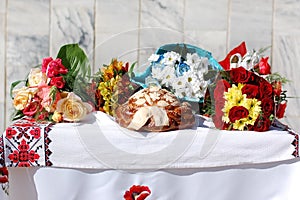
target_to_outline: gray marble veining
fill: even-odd
[[[161,1],[157,0],[142,0],[141,3],[140,26],[142,28],[139,35],[139,47],[138,64],[140,67],[140,71],[146,67],[148,63],[147,61],[150,55],[155,52],[156,49],[165,44],[172,43],[179,43],[184,41],[184,35],[183,31],[184,25],[184,8],[185,2],[180,0],[165,0]]]
[[[275,17],[274,18],[274,32],[277,33],[286,34],[297,33],[299,36],[300,30],[300,21],[299,23],[300,15],[300,1],[298,0],[274,0]]]
[[[272,26],[273,4],[273,0],[263,0],[265,1],[257,0],[248,1],[240,0],[232,0],[230,9],[229,28],[228,32],[229,36],[229,49],[231,49],[239,44],[243,41],[246,41],[249,50],[254,49],[258,50],[258,49],[266,47],[272,45]]]
[[[44,0],[40,1],[36,0],[30,0],[25,2],[20,0],[9,0],[7,7],[7,43],[6,52],[7,50],[6,63],[7,74],[6,81],[6,91],[9,91],[11,82],[24,79],[28,73],[30,68],[42,62],[42,58],[49,55],[49,1]],[[12,113],[12,102],[7,92],[6,97],[7,108],[5,113]],[[6,125],[10,122],[9,118],[11,117],[7,114],[6,119]]]
[[[85,51],[88,55],[92,65],[93,62],[93,55],[92,51],[94,47],[94,23],[95,25],[94,16],[94,0],[82,1],[76,1],[76,2],[68,0],[69,1],[63,1],[53,0],[52,3],[51,21],[50,36],[51,40],[50,43],[51,51],[50,49],[51,55],[56,56],[60,47],[65,44],[70,43],[78,43]]]
[[[141,3],[141,27],[160,27],[177,30],[181,31],[183,30],[184,16],[184,1],[180,0],[142,0]]]
[[[295,129],[299,131],[300,127],[299,123],[300,117],[299,108],[300,110],[300,87],[298,83],[300,79],[300,59],[299,61],[300,55],[300,22],[299,24],[300,14],[299,12],[300,8],[300,0],[275,0],[274,3],[273,42],[272,55],[273,53],[272,61],[272,65],[273,69],[281,74],[291,81],[283,87],[289,92],[287,92],[288,100],[288,104],[287,108],[285,121],[289,124]]]

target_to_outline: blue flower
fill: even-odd
[[[186,72],[190,70],[190,66],[185,63],[179,63],[179,64],[176,70],[177,76],[182,76],[184,72]]]

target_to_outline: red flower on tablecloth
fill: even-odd
[[[28,149],[31,147],[26,143],[27,142],[23,139],[18,147],[18,150],[14,150],[8,157],[13,163],[17,163],[17,166],[22,167],[29,167],[31,164],[32,163],[38,160],[40,156],[33,150]]]
[[[130,189],[126,191],[123,197],[124,197],[124,200],[143,200],[147,198],[151,193],[150,189],[148,188],[150,187],[138,185],[133,185]]]

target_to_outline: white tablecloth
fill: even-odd
[[[10,199],[17,200],[36,200],[88,200],[100,199],[121,200],[126,190],[135,185],[141,185],[149,187],[151,194],[146,200],[185,200],[189,199],[222,200],[230,199],[245,200],[279,200],[284,199],[299,200],[300,170],[298,136],[299,135],[275,129],[261,133],[256,132],[222,131],[206,128],[207,123],[199,119],[197,126],[192,129],[159,133],[139,133],[121,128],[108,116],[99,111],[90,115],[84,123],[70,124],[57,124],[53,126],[37,124],[33,122],[22,121],[10,127],[10,131],[6,132],[0,142],[2,144],[0,153],[1,164],[9,167],[10,193]]]
[[[152,193],[145,200],[197,200],[201,199],[206,200],[300,200],[300,163],[297,159],[292,162],[288,161],[273,164],[215,168],[199,169],[181,169],[150,171],[146,172],[138,171],[108,170],[93,170],[57,168],[10,168],[11,193],[10,200],[33,200],[37,199],[42,200],[93,200],[97,199],[110,200],[121,200],[126,190],[134,184],[143,185],[148,186]]]

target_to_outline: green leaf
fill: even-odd
[[[134,75],[134,71],[133,73],[134,69],[134,68],[137,62],[134,62],[130,67],[128,71],[128,75],[131,79]]]
[[[84,52],[79,46],[78,44],[68,44],[63,46],[62,46],[59,51],[57,57],[58,58],[62,59],[62,64],[68,69],[68,73],[64,76],[65,82],[66,80],[66,89],[75,93],[74,88],[77,85],[76,80],[84,78],[87,82],[90,80],[88,80],[91,76],[91,69],[88,58]]]

